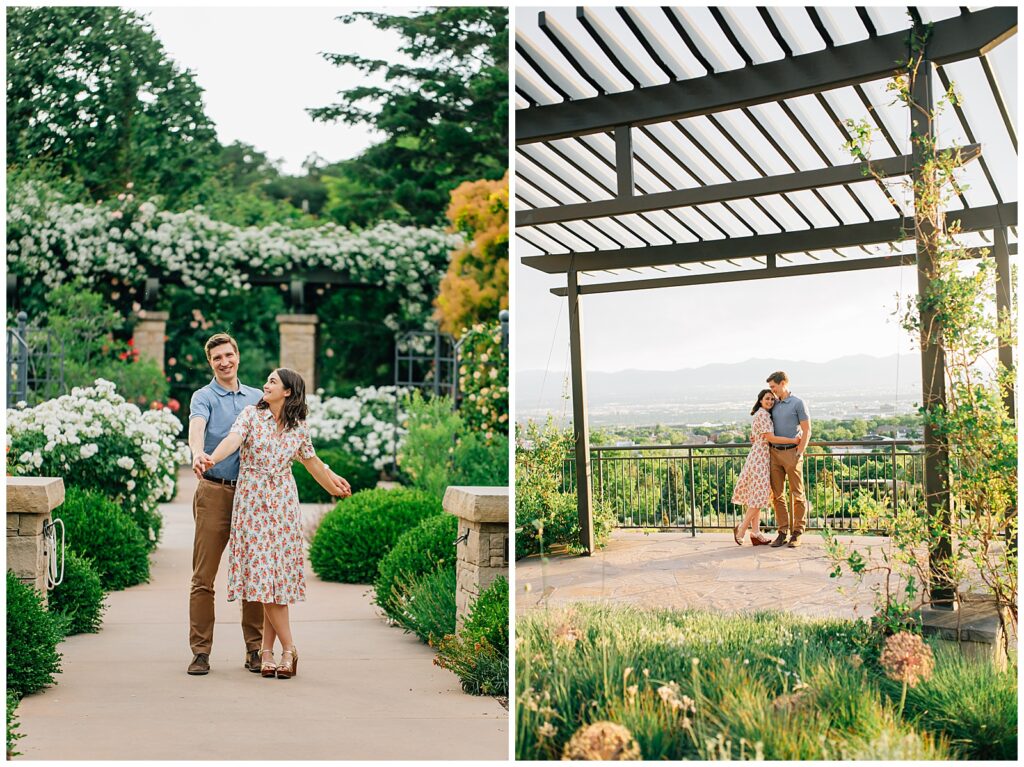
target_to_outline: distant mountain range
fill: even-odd
[[[588,402],[594,423],[696,423],[739,420],[747,416],[758,391],[765,386],[765,379],[774,370],[784,370],[789,375],[793,392],[808,401],[813,416],[831,418],[910,412],[920,399],[921,383],[920,358],[916,355],[891,355],[884,357],[852,355],[825,362],[767,359],[753,359],[737,363],[716,363],[696,368],[667,371],[626,370],[614,372],[591,372],[587,374]],[[572,408],[562,399],[563,385],[562,374],[526,369],[516,374],[516,418],[537,418],[551,412],[557,415]]]

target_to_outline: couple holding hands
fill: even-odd
[[[297,372],[282,367],[270,373],[261,391],[238,381],[239,349],[232,336],[220,332],[209,339],[203,348],[215,378],[193,394],[190,406],[188,439],[198,484],[193,501],[195,530],[190,598],[190,644],[194,656],[186,672],[191,675],[209,674],[214,622],[214,582],[225,547],[229,549],[228,601],[242,600],[241,621],[246,650],[244,668],[268,678],[289,679],[297,673],[298,658],[289,621],[289,605],[305,599],[303,544],[299,500],[291,469],[293,461],[299,459],[317,482],[336,498],[351,495],[350,483],[333,473],[315,454],[306,420],[305,383]],[[274,662],[274,642],[281,643],[281,662]]]

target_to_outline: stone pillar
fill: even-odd
[[[317,315],[293,314],[283,314],[276,317],[280,332],[280,366],[294,370],[302,376],[306,385],[307,394],[315,391],[316,385],[315,375],[316,327],[318,320]]]
[[[921,608],[920,617],[923,636],[937,638],[939,645],[957,648],[966,658],[992,663],[997,669],[1006,669],[1008,660],[1003,625],[1012,626],[1008,610],[997,606],[992,598],[986,595],[964,594],[962,609],[956,612],[927,605]],[[1017,636],[1009,636],[1009,645],[1016,647]]]
[[[165,369],[165,351],[166,325],[169,318],[169,312],[141,310],[138,314],[138,321],[134,329],[134,344],[140,355],[140,359],[150,359],[156,361],[163,373]]]
[[[459,518],[456,575],[457,631],[461,629],[474,600],[500,575],[509,576],[509,487],[480,487],[450,486],[446,491],[443,501],[443,510]]]
[[[22,582],[37,589],[42,595],[45,603],[47,594],[46,583],[47,555],[44,544],[43,525],[50,521],[50,512],[64,502],[65,490],[62,478],[39,477],[7,477],[7,569],[12,571]]]

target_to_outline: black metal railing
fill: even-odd
[[[724,445],[644,445],[591,447],[594,504],[614,513],[618,526],[627,528],[730,529],[742,519],[746,509],[731,502],[734,487],[750,448],[750,442]],[[914,440],[812,442],[805,453],[803,465],[808,527],[872,532],[864,523],[883,509],[922,503],[923,495],[923,442]],[[575,459],[570,455],[563,466],[564,490],[575,489]],[[771,527],[776,522],[773,508],[764,510],[761,523]]]

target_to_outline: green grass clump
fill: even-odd
[[[946,735],[956,756],[972,760],[1014,760],[1017,754],[1017,716],[1018,712],[1017,671],[1011,663],[1006,671],[997,670],[987,663],[963,657],[959,650],[945,648],[937,653],[935,672],[932,679],[907,690],[906,716],[919,726]],[[883,678],[880,682],[888,696],[898,704],[902,690],[899,683]]]
[[[897,705],[879,682],[879,672],[869,659],[875,641],[866,624],[839,620],[812,620],[786,614],[728,615],[699,611],[643,610],[639,608],[579,605],[566,609],[531,613],[517,620],[517,759],[558,759],[575,731],[597,721],[610,721],[626,727],[639,745],[643,759],[766,759],[770,760],[945,759],[955,755],[948,732],[926,724],[922,716],[898,713]],[[987,685],[996,684],[992,670],[979,672]]]
[[[148,557],[150,547],[139,528],[117,503],[97,492],[68,487],[63,504],[54,510],[53,517],[64,521],[66,547],[90,561],[97,572],[104,590],[116,591],[148,581],[150,565]]]
[[[375,591],[375,601],[390,617],[395,618],[398,611],[398,602],[402,594],[401,583],[411,583],[429,572],[444,569],[455,570],[456,549],[455,540],[458,535],[458,518],[449,514],[440,514],[423,519],[419,524],[403,533],[388,554],[381,559],[378,568],[378,575],[374,583]]]
[[[376,487],[380,472],[360,457],[339,448],[324,448],[316,450],[318,457],[335,473],[348,481],[354,493]],[[295,479],[300,502],[305,503],[327,503],[333,500],[327,491],[315,480],[300,462],[293,462],[293,475]]]
[[[325,515],[310,546],[310,563],[317,575],[324,580],[353,583],[372,583],[377,576],[379,562],[393,547],[401,535],[427,517],[443,513],[440,500],[420,491],[406,488],[392,490],[380,489],[365,490],[340,501],[337,506]]]
[[[21,696],[33,693],[54,683],[54,675],[60,672],[61,655],[56,648],[65,636],[65,623],[60,617],[47,611],[38,592],[20,581],[12,572],[7,571],[6,629],[6,646],[7,690]]]
[[[102,621],[105,594],[98,574],[89,561],[69,549],[66,551],[62,581],[49,593],[49,611],[60,614],[67,620],[67,635],[98,632]]]
[[[409,582],[399,581],[393,615],[394,622],[406,631],[415,634],[422,642],[436,647],[445,636],[454,633],[456,624],[456,604],[455,600],[456,578],[455,568],[443,568],[420,576]]]

